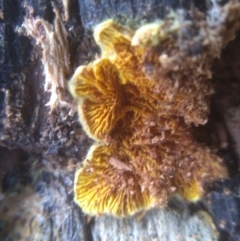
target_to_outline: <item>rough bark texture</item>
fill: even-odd
[[[125,22],[131,20],[143,23],[152,21],[165,15],[167,6],[173,9],[191,9],[190,1],[100,1],[74,0],[70,1],[50,0],[28,0],[24,1],[12,0],[0,0],[0,145],[0,240],[47,240],[51,241],[104,240],[213,240],[240,240],[239,217],[239,176],[238,172],[240,151],[239,129],[240,117],[240,40],[239,36],[227,46],[220,59],[216,61],[213,67],[213,81],[216,92],[212,101],[212,109],[208,124],[203,127],[196,128],[196,135],[199,140],[216,147],[228,166],[230,173],[229,180],[214,185],[205,199],[196,204],[187,204],[179,200],[165,210],[151,211],[140,220],[136,217],[129,219],[118,219],[103,216],[89,222],[80,209],[73,202],[73,175],[92,142],[81,129],[73,101],[64,86],[54,74],[54,68],[61,66],[62,75],[68,80],[78,65],[89,63],[98,54],[98,50],[92,38],[91,28],[104,19],[112,17]],[[61,37],[52,37],[49,41],[56,40],[60,44],[65,41],[69,49],[69,70],[61,62],[48,71],[52,76],[52,86],[46,86],[46,70],[43,52],[49,43],[45,38],[47,29],[51,32],[61,32]],[[52,106],[46,106],[51,97],[53,83],[58,94],[57,103],[52,101]],[[40,26],[36,32],[30,32],[20,26],[26,23],[26,19],[31,19],[27,26]],[[204,12],[210,3],[203,4],[202,1],[192,1]],[[54,55],[54,47],[47,50]],[[41,22],[34,25],[36,18]],[[63,31],[63,25],[66,31],[66,37]],[[61,19],[56,22],[56,15]]]

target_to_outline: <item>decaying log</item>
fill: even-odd
[[[92,142],[83,131],[79,123],[75,104],[66,87],[68,80],[79,65],[85,64],[98,57],[99,51],[92,37],[92,28],[100,22],[108,18],[113,18],[123,23],[136,27],[166,16],[168,9],[179,10],[187,12],[192,10],[194,6],[207,15],[210,8],[215,4],[222,6],[227,3],[218,3],[214,1],[153,1],[134,1],[40,0],[0,0],[0,7],[0,133],[0,240],[47,240],[51,241],[106,240],[202,240],[239,240],[239,176],[238,172],[239,162],[239,141],[240,71],[240,40],[239,36],[227,46],[220,59],[216,61],[213,67],[213,81],[215,92],[211,106],[211,113],[207,126],[195,128],[196,138],[217,150],[219,155],[223,157],[229,169],[229,180],[215,184],[203,200],[196,204],[190,204],[178,199],[166,209],[150,211],[142,217],[136,216],[126,219],[117,219],[106,215],[89,220],[73,202],[73,184],[74,174],[81,164]]]

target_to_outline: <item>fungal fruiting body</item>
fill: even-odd
[[[194,72],[197,65],[194,61],[186,67],[185,64],[171,56],[172,51],[179,51],[173,36],[169,37],[160,30],[163,24],[153,25],[135,32],[111,20],[107,20],[96,27],[94,35],[95,40],[101,49],[101,57],[86,66],[82,66],[78,68],[69,83],[70,92],[78,102],[78,109],[80,121],[87,134],[97,142],[90,149],[82,167],[76,172],[74,189],[75,201],[82,209],[86,213],[91,215],[110,214],[120,217],[128,216],[140,211],[156,207],[164,207],[172,194],[177,193],[191,202],[202,198],[204,185],[217,179],[226,177],[227,173],[219,158],[206,147],[196,142],[191,133],[190,126],[191,122],[196,125],[205,123],[208,110],[208,99],[213,89],[206,79],[206,73],[200,73],[196,81],[187,75]],[[153,40],[141,41],[145,31],[156,31],[149,35]],[[175,19],[173,31],[177,32]],[[158,41],[158,33],[162,34]],[[177,66],[171,66],[175,62]]]

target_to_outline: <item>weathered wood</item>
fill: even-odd
[[[147,213],[144,217],[139,220],[135,218],[119,220],[117,220],[112,217],[101,217],[97,219],[94,226],[92,230],[93,236],[93,240],[99,241],[102,240],[125,241],[126,240],[158,240],[165,241],[180,240],[184,240],[188,241],[199,240],[210,241],[217,240],[218,236],[217,232],[214,232],[211,225],[214,225],[211,220],[210,216],[203,212],[200,212],[193,215],[187,214],[185,209],[185,213],[178,213],[173,210],[164,209],[160,210],[155,210],[153,209]]]

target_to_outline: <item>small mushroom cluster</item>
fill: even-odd
[[[69,90],[77,101],[80,121],[88,136],[95,140],[87,155],[82,167],[76,172],[74,189],[75,195],[75,201],[85,213],[92,215],[109,214],[119,217],[125,217],[141,211],[155,207],[160,208],[166,205],[171,195],[176,193],[190,201],[196,201],[202,197],[204,185],[216,180],[227,176],[227,170],[221,165],[222,160],[207,147],[195,141],[191,133],[190,124],[198,125],[206,122],[209,109],[209,97],[212,92],[212,87],[208,80],[209,72],[205,71],[207,63],[203,57],[199,57],[202,61],[200,66],[196,56],[180,50],[176,40],[179,31],[179,24],[175,19],[147,25],[136,31],[123,26],[110,19],[100,24],[95,28],[94,35],[95,40],[101,49],[101,57],[86,66],[79,66],[69,83]]]

